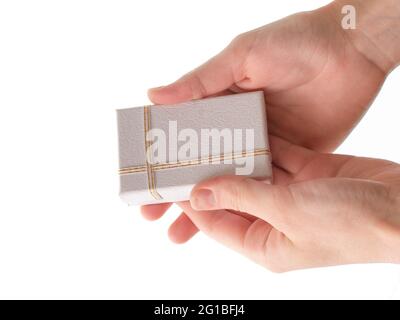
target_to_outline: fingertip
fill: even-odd
[[[169,238],[173,243],[178,244],[183,244],[189,241],[198,231],[198,229],[188,217],[185,213],[182,213],[171,225],[168,231],[168,234]]]
[[[144,219],[148,221],[155,221],[161,218],[163,214],[161,213],[148,212],[146,211],[141,210],[141,214]]]
[[[212,190],[204,188],[193,190],[190,197],[190,203],[193,209],[196,210],[211,210],[216,209],[216,201],[215,196]]]
[[[162,94],[163,90],[166,86],[158,86],[160,87],[156,87],[148,89],[147,94],[149,99],[154,103],[158,103],[157,100],[158,102],[160,95],[162,98]]]
[[[163,204],[153,205],[149,205],[141,206],[140,210],[142,215],[146,220],[150,221],[154,221],[160,219],[169,208],[172,205],[169,203],[165,203]]]
[[[168,231],[168,237],[172,243],[173,242],[175,244],[183,244],[187,242],[189,240],[180,236],[176,231],[176,230],[169,228]]]
[[[155,104],[169,104],[176,103],[180,102],[178,98],[178,94],[176,93],[176,89],[174,89],[174,85],[172,84],[173,85],[163,86],[159,87],[150,89],[146,92],[150,100]]]
[[[216,199],[215,192],[219,190],[221,186],[227,178],[227,176],[219,176],[204,180],[195,185],[191,192],[189,201],[191,208],[197,211],[205,211],[218,209],[217,207],[217,203]]]
[[[185,83],[177,81],[169,85],[148,89],[148,95],[149,99],[155,104],[172,104],[184,102],[192,99],[192,95],[190,90],[185,90]]]
[[[207,179],[202,181],[194,186],[191,193],[191,197],[197,194],[203,190],[206,189],[206,190],[215,191],[223,190],[228,187],[234,185],[236,185],[243,182],[248,180],[251,181],[256,181],[256,179],[250,178],[246,176],[234,175],[221,175],[223,176],[218,176]]]

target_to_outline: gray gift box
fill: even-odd
[[[202,180],[217,176],[239,174],[268,181],[272,180],[272,170],[268,139],[265,102],[263,92],[255,92],[208,98],[172,105],[159,105],[139,107],[117,110],[119,140],[120,190],[120,197],[129,204],[141,205],[188,200],[193,186]]]

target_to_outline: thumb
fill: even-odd
[[[174,83],[166,86],[150,89],[148,95],[151,101],[156,104],[170,104],[183,102],[195,99],[203,98],[220,92],[229,88],[237,81],[236,77],[240,64],[238,60],[237,51],[228,46],[227,48],[201,66],[185,75]]]
[[[271,185],[245,177],[239,176],[226,176],[224,177],[219,177],[208,180],[196,185],[191,194],[190,202],[193,209],[202,211],[228,209],[248,213],[267,222],[280,231],[285,231],[295,208],[295,202],[289,186]]]

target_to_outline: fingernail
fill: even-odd
[[[212,191],[208,189],[199,189],[192,193],[192,195],[190,201],[192,208],[196,210],[203,210],[212,209],[215,207],[216,201],[214,195]]]

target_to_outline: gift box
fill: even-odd
[[[193,186],[203,180],[220,175],[242,175],[267,181],[272,180],[272,169],[267,130],[266,111],[263,91],[208,98],[172,105],[154,105],[117,110],[119,142],[119,154],[120,196],[128,204],[141,205],[188,200]]]

